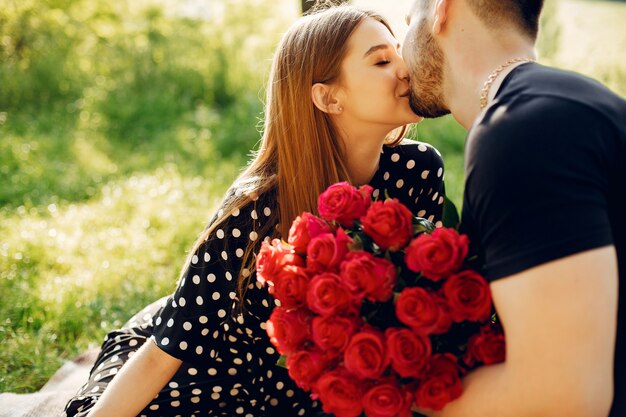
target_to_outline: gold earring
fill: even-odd
[[[339,106],[338,109],[339,112],[343,112],[343,107],[341,106]]]

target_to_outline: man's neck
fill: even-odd
[[[487,46],[483,48],[475,48],[475,54],[469,53],[451,54],[446,63],[447,79],[449,80],[444,91],[450,109],[455,119],[468,130],[482,113],[480,102],[481,93],[489,76],[500,66],[517,58],[535,59],[536,54],[533,45],[528,42],[519,42],[506,48],[498,48],[499,45]],[[488,103],[492,100],[506,76],[517,66],[522,63],[513,63],[502,70],[490,85],[487,99]]]

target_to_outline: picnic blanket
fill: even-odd
[[[0,417],[60,417],[67,402],[87,380],[89,372],[98,354],[98,349],[93,349],[82,354],[73,360],[65,363],[38,392],[25,394],[7,393],[0,393]]]

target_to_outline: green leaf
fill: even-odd
[[[443,211],[442,222],[444,227],[449,227],[457,229],[460,223],[460,217],[458,213],[458,210],[455,204],[448,197],[444,197],[444,206]]]
[[[427,219],[420,217],[413,217],[413,235],[416,236],[422,233],[431,233],[435,230],[435,225]]]
[[[287,368],[286,359],[288,358],[284,355],[280,355],[280,356],[276,364],[281,367],[283,368]]]

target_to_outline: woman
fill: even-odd
[[[443,171],[441,158],[432,147],[414,142],[400,145],[401,135],[383,147],[390,132],[420,119],[409,109],[407,70],[398,52],[399,45],[386,22],[374,13],[344,6],[331,8],[300,19],[284,36],[275,55],[268,88],[265,125],[262,144],[255,158],[230,188],[221,206],[198,241],[174,294],[139,313],[123,328],[108,335],[86,385],[66,406],[66,416],[115,416],[240,415],[253,416],[304,415],[317,413],[320,405],[295,386],[284,369],[276,365],[278,357],[264,330],[275,302],[255,281],[254,256],[264,238],[287,236],[291,221],[303,211],[315,212],[318,195],[331,184],[345,179],[356,185],[368,183],[374,187],[374,196],[398,198],[417,214],[438,222],[442,211]]]

